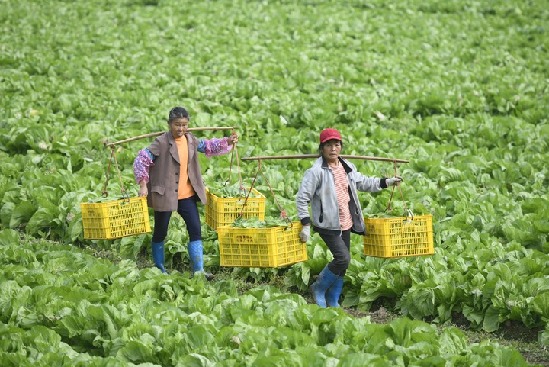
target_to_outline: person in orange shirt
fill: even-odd
[[[154,227],[152,239],[152,256],[156,267],[166,274],[164,262],[164,242],[167,232],[172,212],[176,211],[184,219],[187,229],[189,238],[188,249],[193,274],[202,273],[209,279],[213,278],[211,274],[204,271],[203,256],[203,246],[201,234],[201,224],[198,210],[197,202],[206,203],[206,190],[203,182],[197,152],[204,153],[208,157],[229,153],[238,141],[237,133],[233,133],[228,137],[208,139],[199,139],[188,131],[190,119],[188,111],[182,107],[176,107],[170,110],[168,118],[169,131],[157,137],[151,145],[144,149],[140,150],[133,164],[134,174],[136,181],[139,185],[139,195],[147,197],[148,205],[154,209]]]

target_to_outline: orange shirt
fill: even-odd
[[[192,197],[195,193],[188,176],[188,144],[187,139],[184,135],[183,137],[175,139],[177,147],[179,158],[180,164],[180,168],[178,188],[178,200],[187,198]]]

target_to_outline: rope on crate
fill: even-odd
[[[394,194],[396,187],[398,187],[404,207],[403,208],[406,212],[406,202],[403,195],[400,185],[394,185],[392,188],[390,196],[385,212],[392,211],[392,202]],[[394,176],[398,176],[398,169],[397,160],[393,160],[394,174]]]
[[[246,189],[243,185],[242,175],[241,172],[240,161],[237,147],[238,146],[234,145],[231,155],[230,165],[229,172],[229,178],[225,181],[229,183],[232,176],[233,159],[234,161],[236,157],[236,162],[238,169],[239,186],[239,190],[246,193]],[[243,216],[244,208],[246,207],[249,197],[254,186],[253,182],[246,194],[245,200],[237,219],[239,219]],[[255,183],[255,178],[254,181]]]
[[[229,171],[229,177],[225,182],[227,183],[231,181],[233,165],[235,161],[237,166],[239,185],[239,190],[245,192],[247,191],[246,196],[239,215],[238,215],[237,219],[240,219],[243,215],[244,209],[246,206],[251,193],[255,183],[255,178],[249,190],[246,190],[243,184],[241,169],[240,164],[240,160],[238,152],[237,145],[235,144],[232,150]]]
[[[126,193],[126,191],[123,182],[119,166],[116,157],[115,151],[115,147],[114,145],[110,145],[109,147],[111,151],[110,157],[107,168],[105,172],[106,179],[103,187],[102,194],[104,197],[108,197],[108,193],[107,189],[110,176],[111,165],[114,165],[115,169],[118,174],[118,176],[120,183],[121,192],[124,197]]]
[[[239,187],[240,190],[244,190],[243,184],[242,181],[242,177],[240,164],[240,160],[238,152],[237,145],[233,143],[233,148],[231,153],[231,157],[229,171],[229,178],[225,181],[229,183],[232,176],[233,161],[235,160],[235,155],[236,157],[236,162],[238,169]],[[233,128],[232,133],[236,132]]]
[[[257,178],[260,172],[261,172],[270,191],[273,197],[273,199],[278,208],[279,209],[281,218],[291,223],[290,219],[288,218],[287,213],[278,201],[274,192],[265,174],[262,172],[261,159],[258,159],[258,168],[255,175],[251,185],[250,192],[254,186]],[[249,193],[247,194],[246,200],[248,199]],[[242,215],[242,211],[241,214],[239,215]]]
[[[258,168],[248,191],[243,185],[240,163],[240,160],[237,147],[235,144],[232,151],[229,172],[229,177],[226,182],[230,181],[232,175],[233,161],[235,161],[238,168],[240,190],[247,191],[245,199],[240,212],[237,218],[238,220],[242,217],[249,198],[255,185],[258,175],[261,171],[261,160],[258,160]],[[265,175],[266,174],[262,174],[265,180],[274,199],[275,203],[279,209],[281,218],[285,219],[289,221],[286,212],[277,200],[272,188]]]

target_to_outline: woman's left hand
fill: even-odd
[[[386,179],[386,183],[387,187],[394,186],[392,185],[399,186],[402,181],[403,181],[401,177],[397,176],[392,177],[394,178],[388,178]]]
[[[236,144],[238,141],[238,135],[236,133],[232,133],[229,137],[228,141],[229,143],[229,145],[236,145]]]

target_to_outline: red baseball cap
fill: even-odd
[[[327,142],[325,141],[333,140],[337,140],[342,141],[341,133],[337,130],[332,128],[325,128],[320,134],[320,142],[321,144]]]

